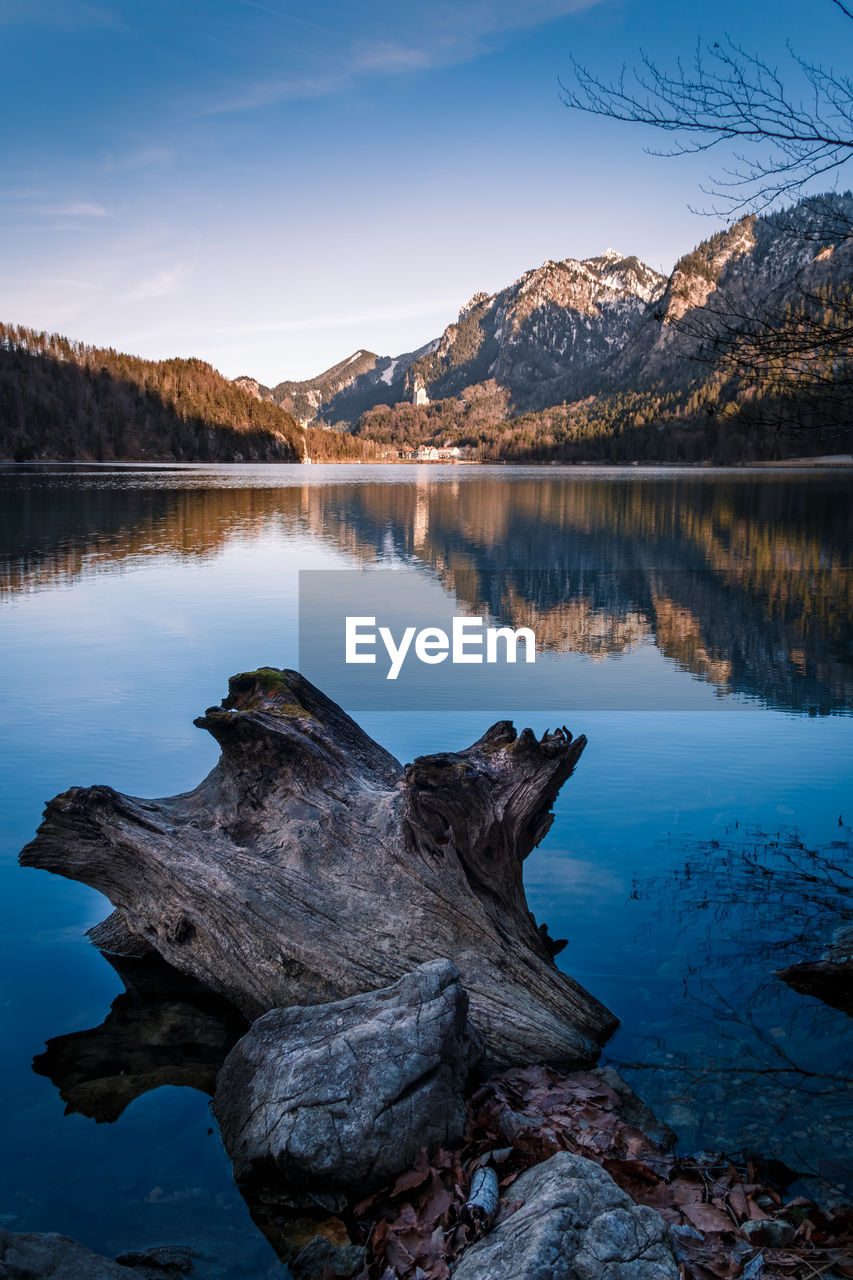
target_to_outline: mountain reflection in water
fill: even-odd
[[[0,480],[7,498],[0,515],[0,593],[7,596],[71,582],[82,576],[131,568],[150,557],[214,557],[235,541],[250,543],[276,532],[312,537],[341,551],[356,566],[404,564],[429,570],[466,611],[487,611],[502,623],[533,627],[541,649],[605,659],[650,642],[677,667],[725,694],[743,695],[770,707],[815,714],[849,711],[853,705],[853,580],[850,569],[853,523],[847,478],[735,475],[604,477],[540,474],[534,478],[481,475],[435,484],[422,469],[411,483],[366,482],[298,483],[298,468],[267,468],[264,487],[242,487],[242,471],[225,487],[212,487],[204,470],[177,473],[182,487],[169,485],[174,472],[123,471],[104,484],[98,473],[8,473]]]

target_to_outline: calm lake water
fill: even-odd
[[[582,761],[557,801],[555,826],[525,866],[529,905],[553,936],[571,940],[557,962],[608,1004],[623,1021],[604,1053],[678,1132],[681,1149],[753,1150],[785,1161],[826,1198],[852,1193],[853,1054],[846,1015],[790,990],[772,975],[784,964],[816,956],[850,905],[853,802],[853,511],[850,473],[605,471],[446,467],[163,467],[23,467],[0,470],[0,619],[4,683],[0,887],[2,922],[0,1221],[14,1230],[59,1231],[108,1254],[159,1243],[192,1243],[224,1262],[229,1277],[281,1275],[281,1268],[235,1187],[203,1092],[189,1087],[193,1064],[169,1061],[169,1010],[125,997],[105,1022],[123,981],[83,935],[110,907],[91,889],[16,866],[17,853],[34,833],[45,800],[73,784],[105,783],[136,795],[167,795],[193,787],[216,761],[216,746],[191,720],[225,694],[228,674],[262,665],[296,666],[299,569],[413,568],[466,608],[487,603],[497,620],[535,626],[553,666],[554,707],[511,718],[540,732],[563,721],[590,740]],[[355,713],[368,730],[400,759],[470,745],[503,710]],[[589,691],[581,709],[568,692],[581,682]],[[30,1064],[54,1040],[49,1062]]]

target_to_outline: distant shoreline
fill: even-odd
[[[103,469],[130,468],[207,468],[220,469],[258,467],[407,467],[411,469],[429,468],[447,470],[459,467],[492,467],[513,470],[528,468],[620,472],[654,471],[735,472],[747,470],[802,469],[846,470],[853,468],[853,453],[773,460],[753,460],[727,464],[704,462],[696,463],[648,460],[633,462],[571,462],[555,460],[506,461],[481,461],[470,459],[450,462],[385,459],[362,460],[356,459],[316,462],[223,461],[186,461],[155,459],[117,459],[108,461],[53,459],[32,459],[20,462],[9,459],[0,459],[0,469],[22,469],[44,467],[82,467]]]

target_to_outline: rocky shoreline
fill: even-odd
[[[455,1143],[420,1149],[407,1167],[367,1195],[341,1189],[345,1171],[329,1186],[284,1176],[274,1161],[260,1161],[239,1186],[254,1218],[295,1280],[532,1280],[732,1280],[805,1280],[816,1275],[842,1278],[853,1274],[853,1210],[827,1212],[773,1184],[756,1161],[719,1154],[672,1155],[675,1135],[656,1118],[611,1067],[564,1073],[551,1067],[513,1068],[486,1078],[476,1068],[467,1081],[464,1130]],[[107,1260],[65,1236],[0,1231],[0,1274],[12,1280],[171,1280],[181,1275],[210,1280],[227,1276],[227,1267],[186,1244],[147,1247]],[[500,1194],[496,1212],[480,1212],[469,1197],[483,1169],[493,1170]],[[237,1044],[229,1070],[222,1073],[222,1099],[232,1094],[235,1073],[252,1046]],[[408,983],[409,1010],[413,991],[432,993],[448,974],[439,972]],[[419,1135],[400,1131],[400,1152]],[[436,1121],[425,1115],[421,1135]],[[327,1118],[318,1114],[316,1132],[322,1131]],[[406,983],[391,999],[399,1004]]]
[[[537,738],[502,721],[466,751],[423,757],[404,768],[298,673],[265,668],[232,678],[227,698],[198,721],[222,746],[221,762],[194,792],[153,802],[122,796],[106,787],[75,788],[55,798],[20,861],[89,883],[108,894],[117,910],[90,935],[128,986],[101,1028],[52,1040],[34,1065],[54,1080],[72,1111],[113,1120],[134,1097],[164,1083],[187,1083],[208,1092],[237,1183],[253,1218],[296,1280],[558,1280],[748,1280],[853,1276],[853,1213],[829,1214],[773,1185],[754,1160],[713,1153],[673,1156],[674,1137],[612,1069],[593,1067],[614,1016],[553,963],[559,946],[526,908],[521,862],[549,828],[551,805],[585,745],[562,728]],[[103,1280],[223,1275],[216,1261],[174,1244],[105,1260],[66,1237],[2,1232],[0,1274],[12,1280]],[[165,1040],[182,1049],[171,1062]]]

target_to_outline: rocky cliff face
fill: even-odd
[[[354,424],[363,412],[377,405],[413,401],[421,389],[420,402],[457,395],[466,387],[492,379],[508,390],[516,408],[536,407],[579,394],[589,385],[591,375],[623,345],[648,304],[661,296],[667,279],[634,258],[611,251],[587,260],[548,261],[496,294],[476,293],[441,336],[420,349],[391,358],[360,351],[313,379],[303,382],[283,382],[271,389],[246,376],[236,380],[243,388],[259,398],[273,400],[303,423],[317,419]]]
[[[252,377],[243,375],[238,377],[233,380],[235,385],[259,401],[273,401],[271,389],[265,386]]]
[[[745,218],[709,238],[679,260],[668,279],[635,258],[611,250],[586,260],[547,261],[496,294],[476,293],[442,335],[419,350],[391,358],[360,351],[308,383],[283,382],[271,390],[246,377],[238,380],[245,390],[281,405],[304,423],[319,418],[326,422],[355,424],[362,413],[374,406],[460,397],[467,388],[487,383],[506,392],[516,414],[603,393],[686,385],[714,361],[720,334],[735,324],[780,316],[788,302],[827,285],[849,284],[853,268],[853,196],[847,195],[810,199],[779,215]]]
[[[300,381],[283,381],[270,389],[247,375],[235,379],[236,384],[256,398],[272,402],[287,410],[303,425],[318,421],[322,424],[354,423],[365,410],[379,404],[394,404],[411,397],[408,375],[412,363],[432,350],[438,344],[437,340],[414,351],[394,357],[383,356],[361,349],[312,379]]]
[[[431,400],[460,394],[466,386],[492,379],[508,390],[516,410],[540,407],[584,394],[602,365],[625,344],[647,306],[662,294],[666,279],[634,257],[624,257],[610,249],[601,256],[585,260],[549,261],[525,274],[510,287],[492,296],[478,294],[461,310],[459,320],[445,330],[434,350],[412,364],[410,378],[420,376]]]
[[[678,261],[657,304],[647,308],[627,341],[604,370],[600,390],[629,390],[684,385],[715,362],[731,342],[732,331],[779,324],[787,306],[824,289],[849,285],[853,271],[853,197],[846,195],[809,199],[783,213],[760,218],[748,216],[707,239]]]
[[[416,350],[394,357],[376,357],[373,366],[363,371],[346,385],[342,385],[324,402],[320,411],[327,423],[346,422],[352,424],[368,409],[380,404],[394,405],[403,400],[412,400],[416,397],[411,373],[412,367],[436,347],[438,339]]]
[[[363,375],[374,370],[380,358],[373,352],[361,349],[313,379],[305,381],[284,381],[276,385],[270,392],[270,399],[294,415],[303,425],[322,416],[322,410],[342,391],[348,388]]]

